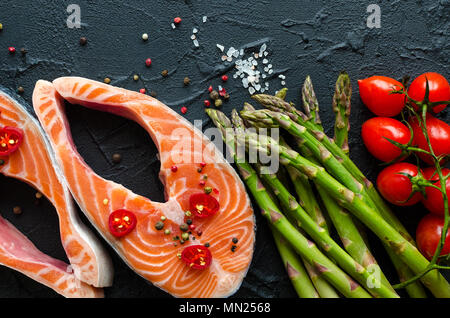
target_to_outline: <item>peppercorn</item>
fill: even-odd
[[[15,47],[9,47],[8,50],[10,54],[14,54],[16,51]]]
[[[186,86],[190,84],[190,78],[189,77],[185,77],[183,81],[183,84]]]
[[[206,162],[201,162],[200,165],[202,168],[206,166]]]
[[[179,240],[179,236],[175,236],[174,235],[173,240],[177,241],[175,240]]]
[[[0,24],[0,31],[4,30],[3,29],[3,26],[1,22]]]
[[[222,106],[222,102],[223,103],[221,99],[216,99],[215,102],[215,106],[218,107]]]
[[[210,93],[210,98],[213,100],[217,100],[219,98],[219,94],[216,90],[212,90]]]
[[[228,101],[230,97],[229,93],[225,93],[223,96],[224,100],[227,101]]]
[[[26,55],[28,52],[25,48],[21,48],[21,50],[20,50],[22,55]]]
[[[104,83],[109,84],[111,81],[111,79],[107,77],[105,78],[104,79]]]
[[[134,82],[135,81],[138,81],[139,79],[139,77],[136,73],[133,77]]]
[[[185,223],[184,223],[180,225],[180,230],[184,232],[188,231],[188,229],[189,229],[187,224]]]
[[[200,186],[204,186],[206,184],[204,180],[201,180],[199,183]]]
[[[148,34],[147,33],[143,33],[142,35],[142,39],[143,41],[147,41],[148,39]]]
[[[166,219],[166,217],[164,215],[160,217],[161,221],[165,221]]]
[[[167,71],[169,70],[163,70],[161,73],[161,74],[163,77],[167,77],[169,72]]]
[[[204,105],[205,107],[209,107],[210,105],[210,101],[208,100],[204,100]]]
[[[193,214],[189,211],[186,211],[185,214],[188,218],[189,217]]]
[[[162,230],[164,226],[164,223],[161,221],[157,221],[159,222],[156,222],[155,226],[156,230]]]
[[[13,209],[13,213],[17,215],[21,214],[22,212],[22,210],[20,206],[15,206]]]
[[[145,94],[146,93],[146,89],[145,88],[141,88],[139,91],[140,93]]]
[[[152,97],[156,97],[157,95],[158,94],[154,91],[151,91],[150,94]]]
[[[187,233],[183,233],[182,235],[182,239],[185,241],[189,240],[189,234]]]
[[[174,166],[171,166],[171,170],[172,172],[176,172],[178,169],[176,165],[172,165]]]
[[[212,192],[212,188],[210,187],[206,187],[205,186],[204,191],[206,194],[210,194]]]
[[[146,66],[149,67],[151,66],[152,62],[151,58],[147,58],[145,61]]]
[[[224,75],[221,77],[222,81],[226,82],[228,80],[228,76],[226,75]]]
[[[234,244],[238,243],[238,239],[234,237],[233,239],[232,237],[232,241]]]
[[[199,237],[202,236],[202,231],[199,230],[198,232],[197,230],[197,234]]]
[[[187,219],[186,222],[186,224],[191,225],[193,223],[192,219]]]
[[[21,86],[19,86],[17,90],[18,94],[23,94],[24,92],[24,88]]]
[[[186,242],[184,240],[180,240],[180,244],[184,244]]]
[[[180,110],[182,114],[186,114],[187,110],[187,107],[183,106],[183,108],[182,106]]]
[[[172,232],[168,229],[166,229],[164,232],[164,234],[168,235]]]
[[[234,253],[237,247],[236,245],[232,245],[231,249],[231,253],[232,251]]]
[[[204,246],[209,248],[210,246],[210,244],[209,243],[205,243]]]
[[[175,24],[178,24],[183,20],[179,17],[175,17],[173,21],[174,21]]]
[[[87,38],[85,37],[81,37],[79,41],[80,45],[84,46],[85,45],[87,44]]]
[[[211,85],[208,87],[208,91],[211,93],[213,91],[213,87]]]
[[[5,163],[6,162],[2,159],[0,159],[0,165],[4,165]]]
[[[197,168],[197,172],[200,173],[202,172],[202,168],[198,167],[200,168]]]
[[[114,155],[113,153],[112,159],[113,163],[117,164],[121,162],[122,158],[121,154],[117,153],[115,153]]]
[[[35,196],[37,199],[41,199],[43,195],[41,194],[43,193],[37,192],[36,192]]]
[[[196,226],[194,224],[190,224],[192,225],[189,225],[189,229],[191,230],[195,230]]]

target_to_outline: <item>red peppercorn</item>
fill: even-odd
[[[145,88],[141,88],[139,91],[141,92],[139,93],[145,94],[146,93],[146,89]]]
[[[206,184],[204,180],[201,180],[199,183],[200,186],[204,186]]]
[[[208,89],[209,92],[212,92],[213,91],[213,87],[210,85]]]
[[[173,21],[174,21],[174,23],[178,24],[183,20],[179,17],[175,17]]]
[[[206,163],[205,162],[201,162],[200,165],[201,167],[205,167],[206,165]]]
[[[9,47],[8,49],[11,54],[14,54],[16,51],[15,47]]]
[[[194,224],[190,224],[192,225],[189,225],[189,229],[191,230],[195,230],[196,226]]]
[[[228,80],[228,76],[226,75],[224,75],[221,77],[222,81],[226,82]]]
[[[181,113],[185,114],[187,111],[187,107],[183,106],[182,108],[181,106]]]
[[[149,67],[151,67],[149,66],[153,63],[152,62],[151,58],[147,58],[145,62],[146,66]]]
[[[197,236],[201,236],[202,235],[202,231],[198,230],[200,231],[197,231]]]
[[[204,100],[204,103],[205,107],[209,107],[211,103],[210,102],[209,100]]]
[[[177,172],[178,169],[176,165],[174,165],[171,167],[171,171],[173,172]]]

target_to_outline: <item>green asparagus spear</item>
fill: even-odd
[[[262,184],[253,168],[241,158],[236,158],[235,143],[235,138],[225,138],[226,129],[231,128],[231,122],[222,112],[212,109],[205,110],[216,126],[221,130],[225,142],[234,156],[243,180],[252,194],[259,206],[262,214],[269,222],[291,245],[300,256],[307,262],[314,267],[317,272],[328,281],[340,292],[346,297],[357,298],[370,298],[369,294],[323,254],[314,243],[310,241],[299,232],[295,228],[286,218],[271,199],[266,190]]]
[[[350,126],[349,119],[351,107],[351,97],[352,91],[350,79],[346,72],[341,72],[336,83],[335,92],[333,97],[332,108],[336,115],[335,117],[334,136],[335,143],[346,153],[348,154],[349,150],[348,139],[348,133]]]
[[[304,84],[302,88],[302,95],[303,105],[308,119],[306,119],[319,127],[322,127],[320,118],[319,113],[319,108],[318,101],[315,94],[310,76],[307,76],[305,80]]]

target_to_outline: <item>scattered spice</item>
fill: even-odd
[[[36,199],[41,199],[43,196],[43,194],[39,192],[35,192],[37,193],[35,195]]]
[[[4,165],[5,163],[6,162],[2,159],[0,159],[0,165]]]
[[[165,235],[170,235],[171,233],[172,232],[168,229],[167,228],[164,232]]]
[[[191,225],[193,223],[192,219],[187,219],[186,222],[186,224]]]
[[[117,164],[121,162],[122,158],[121,154],[117,153],[116,153],[112,155],[112,159],[113,163]]]
[[[177,256],[180,260],[181,258],[181,253],[177,253]]]
[[[151,91],[150,94],[152,97],[156,97],[157,95],[158,94],[154,91]]]
[[[104,83],[109,84],[111,81],[111,79],[107,77],[105,78],[104,79]]]
[[[147,58],[145,61],[145,65],[148,67],[150,67],[152,63],[152,62],[151,58]]]
[[[109,202],[109,201],[106,197],[103,201],[103,205],[107,205]]]
[[[25,48],[21,48],[21,50],[20,50],[22,55],[26,55],[28,52]]]
[[[228,80],[228,76],[227,75],[223,75],[221,78],[223,82],[226,82]]]
[[[204,174],[203,177],[204,180],[207,180],[208,179],[208,175],[206,174]]]
[[[175,17],[173,21],[175,24],[178,24],[183,20],[179,17]]]
[[[206,163],[205,162],[201,162],[200,165],[202,168],[206,166]]]
[[[173,239],[175,241],[179,240],[179,236],[174,236]]]
[[[180,240],[180,244],[184,244],[186,242],[184,240]]]
[[[139,91],[140,93],[145,94],[146,93],[146,89],[145,88],[141,88]]]
[[[18,94],[23,94],[24,92],[24,88],[21,86],[19,86],[17,90]]]
[[[194,224],[190,224],[192,225],[189,225],[189,229],[191,230],[195,230],[196,226]]]
[[[216,99],[215,102],[215,107],[221,107],[223,103],[221,99]]]
[[[185,216],[189,217],[193,215],[192,214],[190,211],[186,211],[185,214]]]
[[[206,194],[210,194],[212,192],[212,188],[210,187],[206,187],[205,186],[204,191]]]
[[[17,215],[21,214],[22,212],[22,210],[20,206],[15,206],[13,209],[13,213]]]
[[[79,41],[80,45],[84,46],[85,45],[87,44],[87,38],[85,37],[81,37]]]
[[[234,244],[238,243],[238,239],[234,237],[233,239],[232,237],[232,241]]]
[[[171,167],[171,171],[173,172],[176,172],[178,169],[176,165],[174,165]]]
[[[232,245],[231,248],[231,252],[233,252],[234,253],[237,247],[236,245]]]
[[[187,110],[187,107],[183,106],[183,108],[182,106],[180,110],[182,114],[186,114]]]
[[[187,224],[185,223],[184,223],[180,225],[180,230],[184,232],[188,231],[188,229],[189,229]]]
[[[163,77],[167,77],[169,72],[167,71],[169,70],[163,70],[161,73],[161,74]]]
[[[198,169],[197,167],[197,172],[200,173],[202,172],[202,168],[200,166]]]
[[[224,100],[227,101],[229,100],[230,96],[228,93],[225,93],[223,96]]]
[[[189,234],[187,233],[182,233],[182,240],[186,241],[189,240]]]
[[[206,247],[210,247],[210,242],[209,244],[208,242],[203,245]]]
[[[158,230],[162,230],[164,227],[164,223],[161,221],[159,221],[155,223],[155,229]]]
[[[161,221],[165,221],[166,220],[166,216],[163,215],[160,217]]]
[[[3,29],[3,25],[4,24],[0,23],[0,31],[4,30]]]
[[[199,183],[200,186],[203,186],[207,183],[203,180],[201,180]]]
[[[213,87],[211,85],[208,87],[208,91],[211,93],[213,91]]]
[[[210,93],[210,98],[213,100],[217,100],[219,98],[219,94],[216,90],[212,90]]]
[[[183,83],[186,87],[187,86],[190,84],[190,78],[189,77],[185,77],[183,81]]]
[[[147,33],[143,33],[142,35],[142,39],[143,41],[147,41],[148,39],[149,38]]]
[[[16,51],[15,47],[9,47],[8,50],[10,54],[14,54]]]
[[[136,73],[133,77],[134,82],[135,81],[138,81],[139,79],[139,77]]]
[[[204,105],[205,107],[209,107],[211,103],[210,102],[209,100],[204,100]]]

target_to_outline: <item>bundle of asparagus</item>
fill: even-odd
[[[416,275],[421,277],[404,286],[411,297],[426,297],[425,285],[435,297],[450,297],[450,285],[437,269],[425,272],[429,263],[417,249],[411,236],[385,203],[371,183],[348,156],[348,140],[351,88],[350,79],[344,71],[337,79],[332,108],[336,115],[333,139],[325,135],[319,114],[319,106],[309,75],[305,81],[302,90],[304,112],[297,109],[294,104],[285,101],[286,89],[279,91],[275,96],[260,94],[251,97],[267,109],[257,110],[247,102],[241,112],[233,111],[231,120],[222,112],[212,109],[205,110],[221,131],[225,142],[233,156],[242,178],[269,224],[276,244],[290,279],[299,297],[312,298],[350,297],[355,298],[380,297],[395,298],[399,296],[382,271],[367,245],[363,231],[367,228],[376,234],[382,242],[398,273],[401,282],[407,281]],[[248,151],[257,151],[265,155],[278,154],[282,166],[277,174],[260,163],[251,165],[238,149],[241,145]],[[281,137],[278,141],[266,134],[258,133],[258,128],[279,127],[290,136],[291,145]],[[336,242],[328,233],[331,226],[335,228],[341,242]],[[293,195],[283,176],[289,178],[294,190]]]

